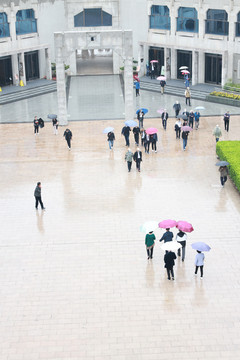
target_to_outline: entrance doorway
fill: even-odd
[[[162,66],[164,70],[164,48],[152,47],[150,47],[149,50],[149,64],[151,60],[158,60],[158,62],[156,68],[156,73],[155,71],[156,76],[161,76]]]
[[[13,83],[12,76],[12,67],[11,56],[6,56],[8,57],[1,57],[0,60],[0,86],[5,86],[9,85]]]
[[[217,54],[207,54],[206,52],[205,57],[205,82],[208,83],[221,84],[222,76],[222,56]]]
[[[191,77],[192,71],[192,53],[191,51],[177,50],[177,78],[179,79],[183,79],[184,77],[185,76],[181,74],[183,73],[178,69],[182,66],[187,66],[190,73],[190,77]]]
[[[25,60],[25,67],[26,77],[26,81],[33,80],[39,78],[39,64],[38,55],[38,51],[34,51],[32,52],[28,52],[24,54]]]
[[[113,54],[112,49],[90,49],[88,50],[77,50],[77,74],[80,75],[92,75],[109,74],[113,74]]]

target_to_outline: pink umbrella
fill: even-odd
[[[158,108],[157,113],[161,114],[165,111],[164,110],[163,108],[160,109],[159,110]]]
[[[158,79],[156,80],[162,81],[166,81],[166,77],[164,76],[160,76],[156,78]]]
[[[133,78],[138,81],[140,81],[139,77],[137,75],[133,75]]]
[[[161,228],[167,229],[170,228],[175,227],[177,226],[177,222],[175,220],[171,220],[169,219],[167,220],[162,221],[157,225]]]
[[[191,73],[187,70],[182,70],[182,74],[189,74]]]
[[[158,60],[151,60],[150,63],[158,63]]]
[[[147,129],[146,128],[146,132],[149,136],[150,135],[154,134],[158,132],[158,129],[152,127]]]
[[[182,126],[181,129],[181,131],[193,131],[193,129],[189,126]]]
[[[184,232],[192,232],[194,230],[191,224],[185,221],[178,221],[176,227],[180,230]]]

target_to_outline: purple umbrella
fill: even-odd
[[[189,131],[187,132],[192,131],[194,130],[189,126],[182,126],[181,129],[183,131]]]
[[[191,243],[192,248],[199,251],[210,251],[211,249],[212,248],[205,243],[203,242],[196,242],[192,244]]]

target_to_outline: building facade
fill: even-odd
[[[165,73],[168,80],[182,77],[179,67],[188,66],[193,84],[206,82],[222,85],[229,79],[236,83],[240,83],[240,0],[234,0],[179,0],[51,0],[1,0],[0,5],[0,86],[18,83],[21,79],[25,85],[28,80],[39,78],[51,78],[51,62],[55,62],[54,45],[54,32],[68,30],[88,30],[93,31],[106,30],[133,30],[133,48],[134,58],[141,64],[140,76],[145,73],[147,63],[151,60],[158,60],[158,73]],[[80,50],[64,61],[70,66],[70,73],[76,74],[76,65],[77,57],[85,55]],[[123,65],[118,54],[113,52],[113,73],[119,73],[119,67]]]

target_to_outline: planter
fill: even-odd
[[[225,104],[231,106],[240,107],[240,100],[230,99],[224,97],[220,97],[211,95],[207,95],[206,97],[206,101],[207,101],[220,104]]]

